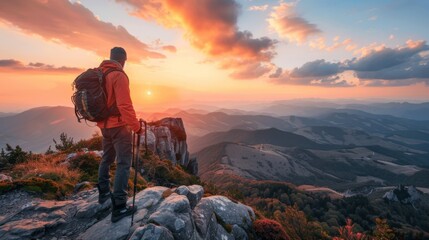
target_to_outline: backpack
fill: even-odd
[[[105,121],[110,116],[121,116],[115,102],[110,108],[107,105],[107,97],[105,83],[105,79],[108,74],[114,71],[119,71],[125,73],[120,69],[108,69],[104,74],[100,68],[91,68],[79,75],[74,81],[72,85],[75,91],[71,98],[72,101],[75,107],[75,114],[79,123],[83,119],[93,122]]]

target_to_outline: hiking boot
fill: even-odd
[[[99,186],[97,183],[98,192],[99,190],[99,195],[98,200],[99,204],[104,204],[111,196],[111,192],[109,191],[101,191]]]
[[[127,216],[129,216],[136,212],[137,211],[137,207],[135,206],[125,206],[125,205],[121,208],[116,208],[115,206],[112,212],[111,221],[114,223]]]

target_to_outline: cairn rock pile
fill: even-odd
[[[234,202],[223,196],[215,196],[203,197],[204,189],[198,185],[182,186],[176,188],[154,187],[143,190],[136,195],[136,205],[139,209],[134,216],[134,224],[130,228],[131,216],[126,217],[115,223],[110,221],[110,200],[102,205],[98,204],[98,194],[96,189],[84,191],[74,196],[72,200],[66,201],[46,201],[38,199],[33,199],[5,217],[0,220],[0,239],[49,239],[53,240],[72,239],[109,239],[113,240],[120,239],[126,239],[139,240],[143,239],[160,240],[211,239],[249,239],[248,233],[256,216],[251,208],[240,203]],[[131,197],[128,204],[131,204]]]

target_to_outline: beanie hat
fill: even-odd
[[[121,47],[115,47],[111,49],[110,54],[110,59],[113,60],[119,61],[123,61],[127,60],[127,55],[125,50]]]

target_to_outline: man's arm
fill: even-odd
[[[138,132],[140,129],[140,123],[137,118],[131,99],[129,85],[129,81],[125,74],[121,72],[111,72],[108,77],[114,78],[114,83],[113,87],[117,106],[121,115],[121,119],[127,123],[131,128],[134,132]]]

